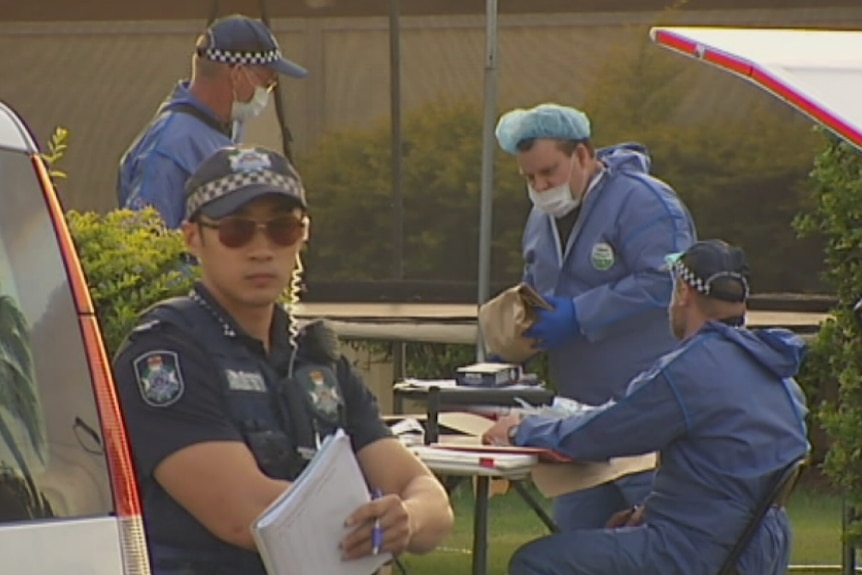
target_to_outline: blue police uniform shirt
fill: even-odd
[[[237,561],[249,566],[243,573],[263,573],[258,556],[218,539],[167,494],[154,478],[154,470],[168,456],[188,446],[209,441],[246,441],[246,435],[238,428],[236,413],[229,405],[225,391],[239,389],[240,396],[271,391],[279,384],[273,378],[285,378],[293,357],[293,349],[288,334],[289,317],[280,306],[276,306],[272,324],[271,349],[268,355],[261,342],[246,334],[215,301],[201,284],[196,284],[192,297],[217,317],[222,329],[207,329],[195,338],[178,326],[144,317],[123,345],[114,362],[115,380],[135,461],[147,535],[156,575],[169,572],[158,565],[163,549],[170,550],[170,559],[224,558],[228,562]],[[380,417],[376,399],[345,358],[341,357],[335,368],[338,390],[333,393],[343,400],[343,426],[350,437],[355,452],[380,439],[392,436]],[[221,368],[225,359],[215,357],[204,340],[211,337],[230,339],[225,345],[239,350],[238,357],[253,357],[262,379],[251,373]],[[286,424],[288,437],[297,431]],[[268,415],[261,413],[257,416],[265,424]]]
[[[775,473],[808,453],[805,397],[794,380],[805,349],[801,339],[786,330],[748,330],[710,321],[697,333],[631,381],[624,399],[612,406],[562,420],[536,416],[527,417],[519,427],[514,441],[519,445],[550,448],[578,460],[598,461],[659,451],[659,465],[651,494],[645,499],[645,526],[620,530],[589,530],[571,533],[564,546],[541,548],[542,544],[513,559],[512,575],[559,572],[548,566],[534,569],[525,566],[548,561],[566,565],[566,572],[600,572],[604,574],[659,573],[666,575],[713,575],[741,533],[758,503],[765,497]],[[784,574],[789,560],[790,528],[785,511],[772,508],[741,560],[738,570],[744,575]]]
[[[157,210],[169,228],[177,228],[185,218],[184,184],[202,161],[219,149],[233,144],[228,126],[224,126],[222,131],[217,130],[199,117],[179,110],[185,107],[191,107],[215,124],[221,123],[213,111],[189,92],[189,82],[183,81],[176,86],[172,93],[161,105],[155,117],[130,146],[120,161],[117,189],[118,204],[120,208],[139,210],[151,205]]]
[[[610,399],[621,399],[630,379],[676,345],[668,327],[667,307],[670,301],[672,282],[668,272],[662,271],[665,255],[686,250],[695,240],[695,226],[688,211],[676,194],[667,184],[649,175],[650,160],[646,148],[634,143],[598,150],[597,156],[606,168],[586,196],[566,241],[561,241],[555,218],[534,207],[529,215],[523,237],[524,281],[544,295],[573,298],[580,334],[548,352],[551,379],[560,394],[586,404],[599,405]]]

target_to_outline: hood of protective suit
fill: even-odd
[[[751,330],[737,329],[731,326],[718,322],[708,322],[706,329],[718,331],[726,338],[742,348],[759,363],[781,378],[794,377],[798,372],[805,355],[806,345],[801,338],[789,330],[777,328]]]
[[[171,93],[161,104],[158,110],[159,114],[176,108],[181,105],[190,105],[202,111],[215,118],[215,113],[209,108],[197,99],[189,90],[189,81],[181,81],[176,85]]]
[[[624,171],[637,172],[648,174],[651,166],[651,159],[648,151],[646,147],[637,143],[625,143],[597,150],[596,154],[598,159],[608,168],[615,171]]]

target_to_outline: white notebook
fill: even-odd
[[[344,526],[346,519],[359,507],[370,500],[368,487],[351,448],[350,439],[341,429],[326,439],[311,462],[293,484],[260,515],[252,526],[252,532],[268,575],[370,575],[391,558],[390,553],[354,560],[343,560],[339,544],[352,529]]]
[[[468,469],[472,467],[492,469],[503,471],[509,471],[532,468],[538,461],[538,455],[530,453],[508,453],[502,450],[495,452],[477,450],[471,452],[468,445],[462,450],[457,450],[441,447],[418,445],[409,448],[415,455],[433,470],[436,465],[451,465],[455,467],[460,466]]]

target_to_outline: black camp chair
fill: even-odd
[[[774,506],[779,507],[784,507],[788,501],[807,461],[807,458],[802,458],[795,461],[776,474],[775,480],[767,494],[759,504],[750,520],[727,557],[717,575],[737,575],[736,565],[745,550],[756,532],[769,509]]]

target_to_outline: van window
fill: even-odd
[[[38,519],[106,515],[114,509],[96,405],[77,316],[56,236],[31,159],[23,153],[0,149],[0,329],[0,524]]]

